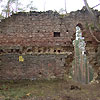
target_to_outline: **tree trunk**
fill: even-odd
[[[95,27],[96,28],[99,30],[99,25],[97,24],[99,24],[97,20],[97,18],[90,7],[89,6],[87,2],[87,0],[83,0],[86,7],[89,13]]]
[[[90,15],[90,17],[93,22],[94,27],[99,31],[100,31],[100,26],[99,28],[100,25],[98,20],[96,16],[93,12],[91,8],[89,6],[87,2],[87,0],[83,0],[86,7]],[[100,42],[93,33],[90,27],[89,30],[93,38],[99,43],[100,43]]]

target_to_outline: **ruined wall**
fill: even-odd
[[[55,13],[55,14],[52,12],[43,13],[37,12],[33,12],[29,13],[20,13],[13,15],[10,17],[4,20],[0,23],[0,30],[1,38],[0,45],[7,45],[14,46],[12,45],[29,46],[53,46],[60,45],[62,46],[71,45],[71,38],[69,38],[67,30],[66,31],[64,24],[62,27],[61,22],[60,16],[61,18],[61,16]],[[58,33],[58,35],[55,39],[54,34],[54,32],[59,32]],[[56,35],[57,33],[55,33]],[[60,38],[58,37],[60,36]]]
[[[0,24],[0,79],[28,79],[53,78],[57,77],[62,78],[69,72],[69,68],[71,67],[71,62],[73,58],[73,46],[72,44],[75,33],[75,29],[76,25],[80,25],[83,30],[87,29],[86,28],[87,23],[91,24],[91,21],[88,15],[88,12],[83,9],[83,10],[69,13],[71,14],[64,15],[60,15],[56,12],[49,11],[45,12],[31,12],[25,13],[27,12],[15,14],[8,18],[2,20]],[[84,32],[86,39],[87,37],[86,42],[92,46],[87,46],[87,50],[88,54],[90,51],[90,55],[94,52],[95,52],[94,46],[98,49],[98,44],[93,42],[93,39],[90,35],[90,38],[87,38],[88,37],[86,33],[86,31],[84,31]],[[19,61],[19,56],[23,56],[24,61]],[[96,54],[97,53],[93,54],[92,58],[96,55]],[[93,52],[89,50],[93,48]],[[92,42],[94,45],[91,44]]]
[[[86,51],[88,52],[86,52],[89,62],[92,66],[94,71],[94,75],[96,78],[97,74],[98,74],[100,78],[100,73],[99,75],[100,71],[100,44],[96,42],[96,40],[92,37],[90,32],[85,30],[84,35],[86,43]],[[100,32],[97,32],[93,31],[94,34],[99,41],[100,39]]]
[[[64,55],[52,55],[54,54],[49,55],[45,54],[46,55],[40,54],[42,55],[23,55],[24,61],[25,62],[19,62],[19,55],[15,54],[8,54],[0,56],[0,59],[2,59],[0,63],[0,69],[1,67],[0,74],[0,78],[3,79],[30,79],[32,80],[39,79],[43,78],[41,79],[59,78],[63,78],[65,73],[66,73],[65,61],[65,57],[68,57]],[[4,62],[6,63],[3,63]]]

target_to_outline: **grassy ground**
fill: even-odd
[[[33,81],[24,80],[22,81],[0,81],[0,100],[100,100],[100,82],[99,84],[95,83],[90,84],[86,85],[84,85],[74,82],[71,80],[59,80],[55,79],[57,80],[52,80],[48,81],[50,80]]]

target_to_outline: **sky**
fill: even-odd
[[[58,11],[62,8],[65,9],[65,0],[19,0],[23,5],[24,6],[28,4],[30,2],[28,1],[33,1],[33,6],[37,8],[39,12],[40,11],[44,11],[45,9],[45,11],[50,10],[56,11],[54,10]],[[84,5],[84,4],[83,0],[66,0],[66,9],[68,13],[72,11],[74,11],[82,9],[82,8]],[[90,7],[94,7],[96,5],[100,3],[100,0],[87,0]],[[96,9],[100,10],[100,4]]]
[[[43,11],[44,9],[47,10],[55,10],[59,11],[61,8],[65,9],[65,0],[33,0],[34,4],[34,6],[38,8],[38,10]],[[81,8],[85,5],[84,4],[83,0],[66,0],[66,6],[67,12],[75,11],[79,9],[83,9]],[[87,0],[89,4],[90,7],[92,7],[100,3],[100,0]],[[24,2],[28,2],[30,0],[24,0]],[[97,9],[99,9],[100,11],[100,7],[99,5]]]

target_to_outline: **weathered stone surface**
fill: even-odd
[[[67,66],[65,66],[65,61],[64,61],[67,56],[65,55],[45,55],[47,54],[43,55],[29,55],[29,54],[21,56],[25,59],[24,60],[23,62],[19,62],[19,55],[15,54],[7,54],[5,55],[1,55],[0,58],[0,79],[30,79],[34,80],[35,79],[39,79],[43,78],[46,79],[54,77],[63,78],[63,77],[67,70],[66,69]]]
[[[84,37],[87,44],[86,48],[88,57],[90,62],[95,69],[95,66],[100,67],[100,59],[99,55],[100,49],[99,51],[100,46],[98,44],[93,38],[88,30],[88,25],[92,24],[87,11],[82,9],[75,12],[71,12],[71,13],[66,15],[66,16],[61,15],[56,12],[49,11],[45,12],[20,12],[17,14],[15,14],[8,18],[4,19],[0,22],[0,79],[34,79],[49,78],[53,78],[57,77],[61,78],[67,73],[71,66],[71,63],[73,59],[73,47],[72,43],[74,38],[76,25],[80,25],[81,29],[82,27]],[[95,32],[96,37],[100,40],[100,34],[99,32]],[[19,62],[19,56],[22,56],[24,60],[23,62]]]

